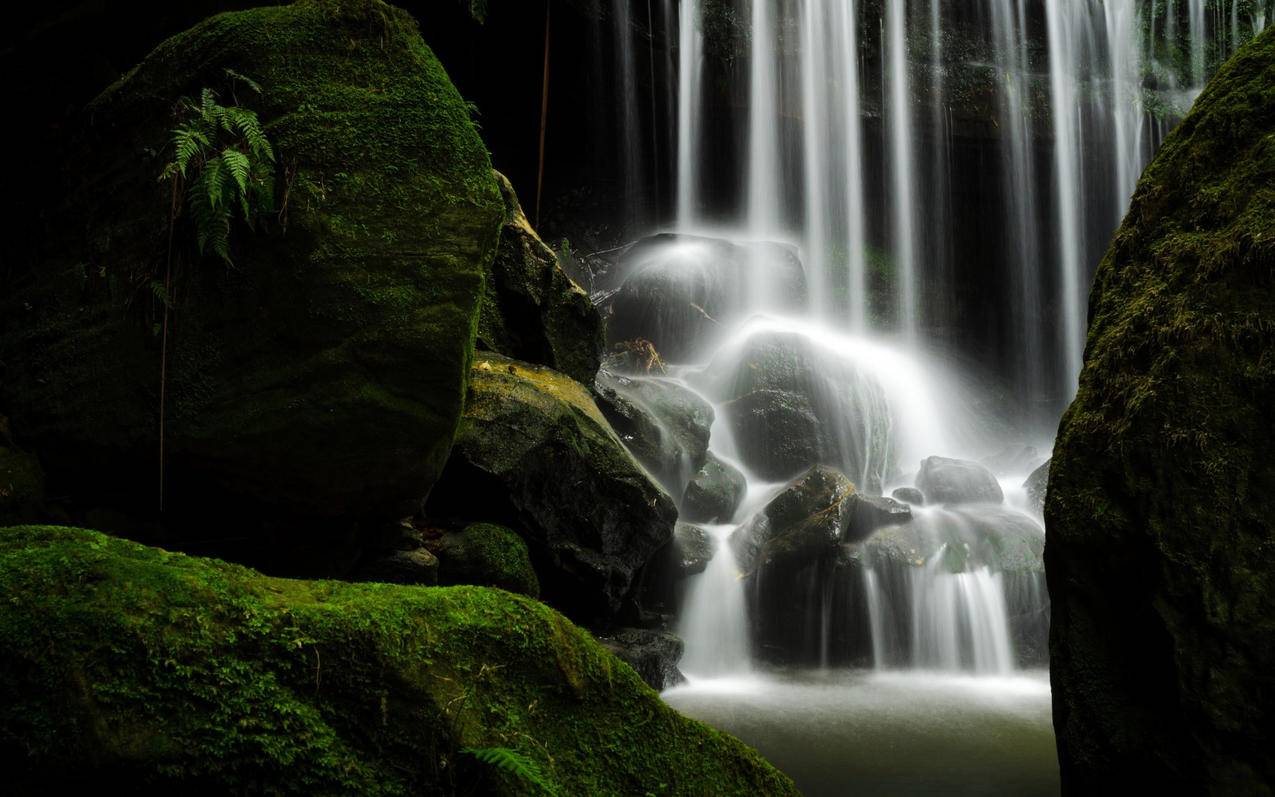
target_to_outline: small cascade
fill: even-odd
[[[745,603],[745,596],[734,554],[728,542],[729,536],[735,529],[734,525],[704,526],[715,541],[715,552],[705,571],[690,584],[679,631],[686,644],[680,667],[688,676],[706,678],[745,674],[751,670],[752,653]]]
[[[892,211],[892,237],[897,298],[898,326],[904,339],[914,342],[917,334],[918,302],[916,278],[914,148],[911,93],[908,65],[907,0],[887,0],[884,23],[887,39],[885,47],[889,65],[886,75],[888,90],[887,114],[889,123]]]

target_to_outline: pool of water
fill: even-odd
[[[794,779],[804,795],[1012,795],[1022,797],[1060,793],[1051,717],[1050,688],[1046,670],[1001,677],[915,672],[801,671],[773,672],[754,676],[693,681],[665,692],[663,698],[681,712],[734,735],[755,748]]]

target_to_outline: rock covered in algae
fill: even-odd
[[[1272,794],[1275,784],[1275,691],[1269,687],[1275,664],[1275,375],[1275,110],[1275,31],[1267,31],[1240,49],[1203,91],[1191,112],[1168,137],[1140,181],[1129,211],[1098,270],[1089,306],[1091,322],[1078,395],[1061,420],[1044,507],[1048,534],[1045,561],[1052,605],[1051,674],[1062,784],[1067,794],[1129,791],[1210,794]]]
[[[187,522],[209,518],[393,518],[424,497],[446,461],[460,414],[471,361],[483,276],[495,250],[504,209],[487,154],[461,98],[407,13],[375,0],[301,0],[293,4],[220,14],[170,39],[90,104],[68,157],[67,203],[50,213],[48,250],[40,260],[20,265],[19,289],[4,298],[0,396],[55,483],[86,506],[101,503],[137,513],[156,506],[162,358],[167,516]],[[173,154],[174,105],[207,87],[257,113],[276,154],[276,211],[251,228],[235,221],[230,236],[232,266],[197,252],[192,223],[182,214],[174,229],[169,328],[163,359],[162,306],[153,295],[165,281],[171,190],[156,180]],[[260,94],[227,75],[228,68],[261,84]]]
[[[550,794],[796,795],[792,782],[742,744],[668,708],[631,668],[604,650],[590,635],[541,603],[499,590],[477,587],[432,588],[268,578],[238,565],[169,553],[78,528],[19,527],[0,530],[0,752],[6,784],[20,792],[91,789],[151,793],[232,793],[389,795],[471,793],[502,795]],[[521,758],[515,772],[483,762],[492,750]]]
[[[545,598],[577,621],[604,626],[616,615],[639,569],[671,539],[677,512],[672,499],[658,486],[618,439],[585,386],[556,371],[481,352],[475,363],[468,400],[451,458],[426,507],[431,515],[501,523],[526,535]]]

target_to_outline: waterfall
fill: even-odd
[[[819,83],[827,78],[828,69],[822,32],[826,30],[825,20],[820,19],[815,2],[805,2],[800,6],[801,26],[801,95],[805,200],[804,205],[806,237],[804,249],[813,307],[817,315],[825,308],[821,307],[829,296],[827,252],[828,244],[825,226],[825,214],[828,203],[823,176],[832,163],[826,146],[828,98],[819,91]]]
[[[739,579],[735,556],[727,540],[736,527],[732,525],[705,526],[716,542],[715,551],[704,572],[691,582],[679,631],[686,643],[681,669],[689,675],[696,677],[716,677],[747,673],[751,668],[751,655],[744,591]]]
[[[888,109],[892,183],[892,220],[897,298],[898,325],[905,340],[914,341],[917,334],[918,311],[915,269],[914,190],[914,148],[911,114],[911,95],[907,57],[907,0],[888,0],[885,23],[888,39],[886,46],[889,66],[887,81],[889,89]]]
[[[867,330],[867,286],[865,268],[865,228],[862,139],[858,54],[856,44],[858,39],[857,8],[855,0],[834,5],[833,30],[840,32],[839,45],[834,47],[836,58],[834,68],[842,81],[844,157],[843,179],[845,194],[845,233],[844,246],[847,258],[846,288],[850,330],[862,334]]]
[[[698,188],[699,100],[702,44],[699,15],[699,3],[682,0],[679,7],[678,28],[677,182],[677,198],[676,203],[677,223],[678,229],[688,229],[696,222],[698,208]]]

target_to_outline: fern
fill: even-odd
[[[519,780],[535,787],[544,794],[555,797],[558,793],[554,784],[545,779],[536,761],[516,750],[502,747],[485,747],[483,748],[463,748],[460,752],[472,757],[481,763],[494,767],[513,776]]]
[[[196,247],[201,254],[212,252],[230,264],[230,237],[232,221],[237,217],[253,229],[258,216],[274,208],[274,152],[256,113],[237,104],[223,105],[213,88],[203,88],[197,99],[185,97],[177,105],[181,123],[172,131],[173,160],[166,165],[159,176],[160,181],[171,181],[176,195],[184,194],[190,217],[194,225]],[[230,69],[224,72],[233,84],[242,83],[259,95],[262,90],[258,83]],[[174,203],[174,223],[178,208]]]

